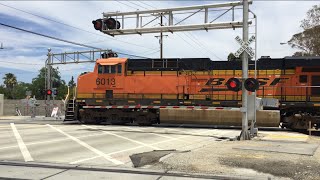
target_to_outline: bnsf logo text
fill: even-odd
[[[222,86],[226,86],[226,83],[228,79],[222,78],[210,78],[206,83],[205,85],[208,86],[212,86],[209,88],[203,88],[198,92],[204,92],[221,91],[227,91],[229,90],[225,87],[220,87]],[[280,83],[286,83],[284,82],[290,78],[276,78],[272,79],[268,78],[257,78],[259,82],[259,86],[275,86]],[[216,88],[213,87],[216,86],[220,86]]]
[[[268,85],[270,86],[274,86],[280,83],[285,83],[285,79],[286,80],[290,78],[274,78],[273,80],[269,78],[257,78],[259,82],[259,85],[262,86]],[[206,83],[205,85],[210,86],[217,86],[226,85],[227,79],[223,78],[210,78]]]

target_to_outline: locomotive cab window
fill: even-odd
[[[116,66],[114,65],[106,65],[102,66],[102,71],[99,71],[99,67],[98,69],[98,73],[102,73],[103,71],[103,74],[115,74],[116,72]]]
[[[103,66],[99,64],[98,67],[98,74],[102,74],[103,72]]]
[[[122,71],[122,66],[123,65],[119,64],[117,66],[117,74],[120,75],[121,75]]]
[[[98,74],[116,74],[121,75],[122,73],[122,66],[121,64],[111,65],[103,65],[99,64],[98,67]]]
[[[307,83],[307,75],[300,75],[299,78],[299,82],[302,83]]]

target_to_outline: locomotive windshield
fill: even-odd
[[[98,73],[101,74],[121,74],[122,72],[122,66],[121,64],[113,65],[103,65],[99,64],[98,67]]]

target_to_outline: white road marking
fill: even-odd
[[[46,128],[46,126],[41,124],[28,125],[24,124],[16,124],[17,127],[22,128]]]
[[[102,157],[103,157],[109,161],[110,161],[117,165],[121,164],[125,164],[124,163],[118,160],[111,157],[99,150],[78,139],[76,137],[72,136],[57,128],[51,125],[47,124],[47,126],[48,126],[64,135],[68,137],[72,140],[83,146],[93,152]]]
[[[128,151],[137,149],[142,148],[145,146],[139,146],[131,148],[118,151],[116,151],[106,154],[109,155],[111,156],[111,155],[120,153]],[[149,144],[151,145],[155,145],[167,142],[173,141],[177,139],[181,139],[189,137],[190,136],[186,135],[185,136],[174,139],[169,139],[162,141],[160,141],[155,143]],[[101,157],[102,156],[96,156],[88,158],[87,158],[75,161],[70,163],[71,164],[76,164],[86,161],[94,159]]]
[[[139,144],[143,146],[158,150],[160,150],[162,149],[151,145],[146,144],[142,142],[128,138],[120,135],[109,132],[103,131],[103,133],[115,136],[119,138],[121,138],[137,144]],[[82,125],[82,126],[92,129],[97,129],[86,125]]]
[[[10,123],[11,127],[16,139],[20,150],[23,156],[25,161],[27,162],[29,161],[33,161],[33,159],[30,154],[20,135],[15,126],[14,123]]]
[[[71,140],[68,138],[59,138],[54,140],[40,141],[36,142],[26,143],[26,146],[41,144],[50,143],[58,142],[62,141]],[[79,138],[77,139],[81,138],[85,138],[88,137],[97,136],[106,135],[102,133],[97,133],[99,134],[94,134],[79,136],[75,138]],[[15,146],[11,146],[1,147],[0,150],[5,149],[15,148],[19,146],[17,145],[13,145]]]

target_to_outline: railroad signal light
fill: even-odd
[[[259,87],[259,81],[256,79],[253,78],[249,78],[245,80],[244,85],[245,89],[251,92],[255,92]]]
[[[58,90],[56,88],[52,88],[52,95],[54,96],[58,95]]]
[[[49,88],[46,92],[47,95],[52,95],[52,90],[50,89]]]
[[[103,22],[102,19],[96,19],[98,20],[93,20],[92,22],[94,26],[95,30],[100,30],[101,31],[103,26]]]
[[[239,79],[235,78],[230,78],[226,83],[226,85],[228,89],[229,90],[237,92],[241,90],[241,81]]]
[[[109,53],[105,52],[101,54],[101,58],[107,58],[114,57],[118,57],[118,54],[114,52],[107,52]]]
[[[106,24],[107,29],[119,29],[120,27],[120,22],[112,18],[108,18],[108,19],[104,21],[105,26]]]

